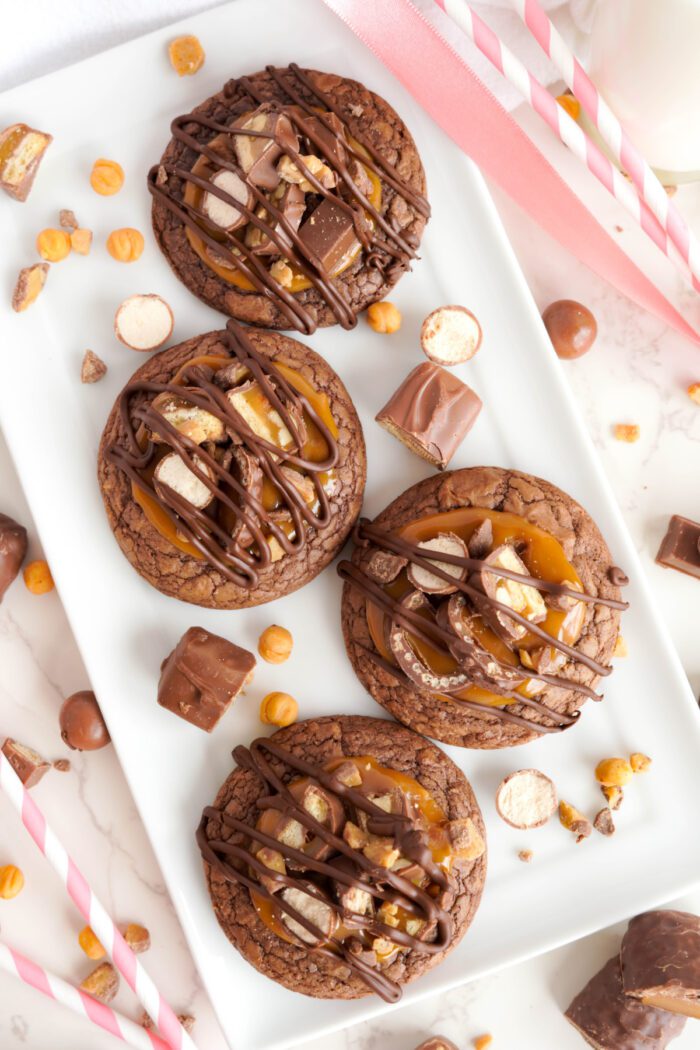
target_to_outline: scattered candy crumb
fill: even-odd
[[[183,35],[172,40],[168,47],[168,53],[171,65],[179,77],[193,75],[203,66],[206,56],[201,43],[195,35]]]
[[[396,332],[401,328],[402,316],[398,309],[393,303],[386,301],[371,304],[366,311],[367,320],[371,328],[376,332],[383,334],[392,334]]]
[[[571,94],[566,93],[556,97],[557,102],[568,114],[573,120],[578,120],[581,110],[580,102]]]
[[[15,865],[9,864],[0,867],[0,898],[7,900],[15,898],[20,893],[24,886],[24,876],[21,870]]]
[[[103,158],[99,158],[94,162],[90,177],[90,183],[95,192],[104,196],[114,195],[122,188],[124,181],[124,173],[122,167],[115,161]]]
[[[25,584],[28,590],[35,595],[39,595],[47,593],[53,590],[55,585],[48,564],[45,560],[36,560],[29,563],[25,568],[23,572],[23,576]]]
[[[634,443],[639,439],[640,433],[640,427],[636,424],[623,424],[619,423],[614,425],[613,429],[613,433],[616,440],[628,443]]]

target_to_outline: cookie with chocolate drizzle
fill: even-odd
[[[602,699],[595,687],[608,676],[622,609],[626,608],[619,589],[628,580],[612,562],[611,555],[595,523],[578,503],[551,483],[516,471],[480,466],[430,477],[405,491],[372,522],[361,520],[356,527],[353,560],[341,562],[337,570],[343,579],[342,622],[347,651],[358,677],[375,699],[403,724],[444,742],[473,748],[495,748],[516,745],[573,728],[585,701]]]
[[[149,171],[148,186],[153,198],[153,226],[157,241],[177,276],[194,294],[219,311],[257,326],[311,333],[318,327],[336,324],[352,328],[360,311],[386,295],[414,260],[430,211],[425,194],[425,176],[415,143],[400,118],[384,100],[354,80],[289,65],[230,80],[219,93],[171,123],[172,138],[159,163]]]
[[[225,331],[207,333],[156,354],[135,373],[118,398],[106,424],[99,450],[98,475],[107,514],[119,545],[137,571],[163,593],[209,608],[238,608],[256,605],[286,595],[316,576],[340,549],[360,510],[366,471],[365,450],[360,422],[344,385],[325,361],[306,346],[281,334],[241,328],[232,320]]]
[[[438,964],[464,935],[478,907],[486,873],[485,831],[478,804],[464,775],[439,748],[393,722],[357,716],[336,716],[301,722],[232,752],[237,766],[221,787],[213,805],[205,808],[196,836],[215,913],[229,940],[258,970],[292,990],[320,998],[351,999],[373,993],[392,1003],[400,999],[402,986]]]

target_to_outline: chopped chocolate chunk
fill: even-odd
[[[377,422],[404,443],[412,451],[441,469],[445,468],[475,421],[482,407],[482,402],[473,390],[456,377],[437,365],[427,362],[418,366],[409,374],[396,392],[376,417]]]
[[[298,230],[306,207],[304,191],[296,184],[286,184],[280,198],[272,197],[272,203],[281,211],[284,218],[294,231]],[[245,239],[248,246],[258,255],[280,255],[280,249],[266,232],[253,224],[249,224]],[[272,230],[280,241],[288,247],[293,244],[280,219],[274,223]],[[256,213],[269,223],[271,218],[265,208],[260,208]]]
[[[198,727],[208,732],[213,730],[234,699],[251,679],[256,662],[252,653],[199,627],[192,627],[185,633],[176,647],[162,664],[157,703]]]
[[[5,593],[18,575],[27,552],[28,541],[26,529],[9,516],[0,513],[0,603],[3,600]]]
[[[342,122],[334,112],[330,111],[320,117],[314,116],[310,117],[305,116],[305,127],[321,141],[323,149],[319,148],[309,136],[309,152],[318,153],[325,157],[329,155],[335,168],[344,162],[346,152],[343,145],[345,138],[345,129]]]
[[[309,253],[317,257],[324,272],[332,275],[337,271],[346,257],[358,244],[352,216],[331,198],[325,198],[299,228],[299,236]]]
[[[371,578],[383,583],[391,583],[408,564],[408,559],[381,549],[375,549],[368,553],[367,559],[362,563],[364,569]]]
[[[607,837],[612,836],[616,830],[611,811],[609,807],[605,807],[596,814],[593,822],[593,826],[598,832]]]
[[[29,747],[11,738],[7,738],[2,745],[2,751],[12,766],[24,786],[30,788],[36,785],[50,768],[50,763],[43,759],[41,755]]]
[[[483,559],[488,555],[493,546],[493,526],[490,518],[485,518],[477,527],[471,535],[467,543],[469,556],[475,559]]]
[[[622,943],[621,954],[623,992],[642,1001],[645,1005],[700,1019],[700,916],[674,910],[658,910],[639,915],[631,921]]]
[[[664,1050],[673,1039],[679,1035],[685,1023],[683,1019],[665,1011],[648,1007],[623,993],[619,956],[615,956],[607,962],[601,971],[595,975],[573,1001],[564,1015],[589,1044],[598,1050]]]
[[[86,350],[81,367],[81,382],[85,384],[91,384],[97,382],[104,377],[108,369],[103,360],[91,350]]]
[[[655,560],[660,565],[674,569],[696,578],[700,578],[700,524],[678,515],[674,515],[670,519],[666,534],[663,539]]]

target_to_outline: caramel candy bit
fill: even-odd
[[[337,779],[344,785],[348,787],[356,787],[362,784],[362,777],[356,764],[350,760],[346,760],[337,767],[333,772],[333,776]]]
[[[451,821],[447,824],[447,831],[454,854],[458,859],[475,860],[481,857],[485,853],[486,847],[482,836],[470,817]]]
[[[668,1011],[672,1014],[700,1018],[700,917],[689,913],[673,910],[658,910],[639,915],[631,921],[622,943],[620,958],[624,992],[647,1005]]]
[[[115,161],[109,159],[101,158],[94,162],[90,177],[91,186],[99,195],[114,195],[122,188],[124,181],[124,173],[122,167]]]
[[[486,1050],[493,1044],[493,1038],[491,1034],[483,1034],[473,1039],[473,1044],[474,1050]]]
[[[368,843],[368,836],[365,831],[351,821],[347,821],[343,830],[343,838],[348,845],[353,849],[361,849]]]
[[[296,700],[289,694],[282,692],[273,692],[266,695],[263,699],[260,706],[260,718],[263,723],[283,727],[290,725],[298,718],[298,705]]]
[[[2,751],[12,766],[24,786],[30,788],[36,785],[50,768],[50,763],[43,759],[41,755],[29,747],[11,738],[7,738],[2,745]]]
[[[37,235],[36,242],[37,251],[43,260],[50,262],[59,262],[68,256],[71,250],[71,238],[65,229],[52,229],[48,228],[43,230]]]
[[[391,868],[399,857],[400,851],[396,848],[392,839],[372,836],[363,848],[364,855],[373,863],[384,868]]]
[[[48,564],[45,560],[37,560],[29,563],[25,568],[23,572],[23,576],[26,587],[32,593],[36,595],[41,595],[49,592],[53,590],[55,585]]]
[[[121,928],[121,932],[127,944],[135,954],[139,954],[148,950],[151,945],[151,940],[149,930],[141,925],[134,923],[130,923]]]
[[[639,439],[640,433],[640,427],[636,424],[625,424],[619,423],[614,425],[613,429],[613,433],[616,440],[628,443],[634,443]]]
[[[634,771],[630,763],[626,759],[616,757],[602,760],[597,766],[595,772],[596,778],[600,784],[609,787],[623,787],[632,779]]]
[[[134,228],[121,228],[113,231],[109,234],[106,244],[107,249],[112,258],[119,262],[130,263],[139,259],[144,249],[144,238],[141,232]]]
[[[652,759],[648,756],[640,752],[636,752],[630,755],[630,763],[631,767],[635,773],[644,773],[652,766]]]
[[[601,785],[601,790],[608,803],[610,810],[617,811],[623,803],[624,795],[622,788],[618,786],[611,786]]]
[[[291,634],[286,628],[273,624],[264,630],[260,636],[258,643],[258,652],[265,661],[274,664],[280,664],[286,661],[291,654],[293,646],[293,639]]]
[[[97,382],[104,377],[107,371],[107,366],[102,359],[91,350],[86,350],[81,367],[81,382],[85,384],[92,384]]]
[[[45,284],[50,266],[46,263],[40,263],[20,270],[13,294],[11,304],[14,312],[21,312],[25,310],[37,299]]]
[[[106,1004],[112,1001],[117,993],[120,981],[118,973],[110,963],[102,963],[80,983],[80,988],[94,998]]]
[[[377,422],[406,445],[410,450],[441,469],[445,468],[475,421],[483,405],[473,390],[438,365],[427,362],[416,367],[408,376],[376,417]]]
[[[367,310],[366,315],[368,323],[375,332],[382,334],[393,334],[401,329],[402,315],[398,309],[393,303],[386,301],[370,304]]]
[[[90,960],[97,961],[105,957],[106,951],[90,926],[86,926],[80,932],[78,936],[78,941],[80,946]]]
[[[573,120],[578,120],[581,110],[580,102],[570,93],[565,93],[556,97],[556,101],[568,114]]]
[[[598,832],[607,837],[612,836],[615,832],[615,826],[610,808],[605,807],[596,814],[593,822],[593,826]]]
[[[200,729],[211,732],[247,683],[251,680],[256,663],[252,653],[199,627],[192,627],[184,635],[174,650],[162,664],[158,692],[158,703]]]
[[[72,249],[77,253],[85,256],[89,254],[92,242],[92,231],[84,228],[79,228],[72,231],[70,238]]]
[[[617,954],[595,975],[575,998],[566,1012],[565,1017],[591,1046],[600,1050],[662,1050],[680,1033],[685,1023],[683,1019],[669,1012],[645,1006],[624,992],[620,967],[620,958]]]
[[[52,141],[52,136],[34,129],[23,123],[18,123],[7,128],[0,133],[0,186],[8,195],[21,202],[26,200],[32,187],[40,163],[46,150]]]
[[[299,228],[299,237],[310,254],[316,257],[325,273],[331,275],[337,272],[347,257],[355,250],[359,243],[357,239],[352,218],[333,198],[325,198]]]
[[[582,814],[567,802],[561,801],[559,804],[559,817],[561,824],[575,835],[577,844],[585,838],[589,837],[592,831],[592,826],[590,821]]]
[[[0,867],[0,898],[7,900],[12,899],[20,893],[24,886],[24,876],[21,870],[16,865],[9,864]]]
[[[168,46],[168,53],[171,66],[180,77],[193,75],[199,71],[205,62],[205,53],[201,43],[195,35],[183,35],[172,40]]]
[[[694,382],[687,387],[687,393],[691,400],[695,402],[696,404],[700,404],[700,382]]]

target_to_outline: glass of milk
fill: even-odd
[[[700,0],[598,0],[590,39],[589,72],[593,81],[627,131],[631,139],[665,183],[700,180]]]

